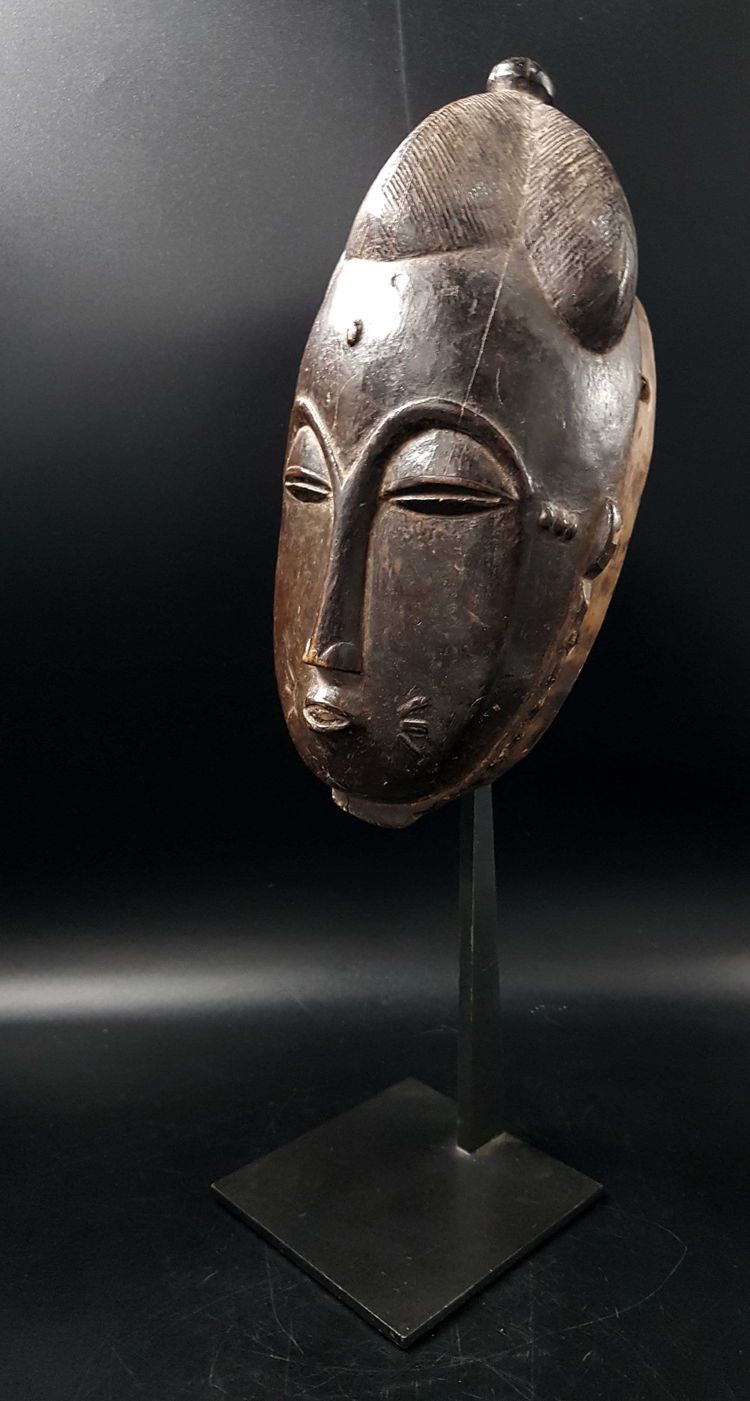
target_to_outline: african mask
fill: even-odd
[[[297,750],[343,808],[378,825],[400,826],[471,787],[490,782],[523,757],[546,729],[575,680],[599,630],[622,564],[646,475],[652,443],[655,381],[648,321],[635,296],[637,253],[630,210],[610,164],[591,138],[552,106],[550,81],[531,60],[513,58],[494,68],[486,92],[452,103],[422,121],[389,159],[360,208],[304,351],[289,432],[275,603],[276,668],[285,717]]]

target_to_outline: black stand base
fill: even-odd
[[[399,1346],[410,1346],[468,1298],[582,1211],[602,1190],[599,1184],[503,1132],[471,1154],[456,1146],[456,1106],[449,1098],[410,1078],[213,1185],[221,1201]]]

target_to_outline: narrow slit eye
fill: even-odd
[[[329,483],[321,476],[305,467],[294,464],[287,468],[284,478],[284,486],[291,496],[300,501],[311,502],[320,502],[330,498],[331,490]]]
[[[455,478],[445,479],[429,477],[402,483],[386,490],[383,494],[385,498],[405,510],[423,514],[451,516],[481,513],[511,504],[510,498],[504,494],[480,483]]]

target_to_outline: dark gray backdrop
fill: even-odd
[[[747,1134],[748,962],[743,824],[747,778],[747,451],[744,409],[748,312],[746,15],[740,3],[434,0],[117,0],[28,0],[5,7],[0,34],[2,525],[7,916],[0,980],[9,1106],[8,1346],[1,1349],[7,1401],[170,1401],[185,1397],[367,1397],[726,1398],[743,1395],[742,1318],[747,1306],[747,1210],[739,1191]],[[492,63],[514,52],[536,56],[555,79],[559,104],[606,148],[630,197],[641,244],[640,292],[654,328],[660,394],[653,471],[617,597],[587,668],[547,738],[496,792],[512,1123],[609,1186],[611,1200],[467,1312],[411,1358],[401,1358],[210,1204],[207,1181],[408,1072],[451,1088],[455,810],[447,809],[404,833],[382,833],[341,815],[294,755],[275,702],[269,627],[285,425],[303,341],[364,189],[405,131],[435,106],[482,87]]]

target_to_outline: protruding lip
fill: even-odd
[[[353,722],[353,717],[341,708],[324,701],[308,699],[304,705],[302,713],[307,726],[314,731],[320,733],[327,733],[340,732],[350,728]]]

